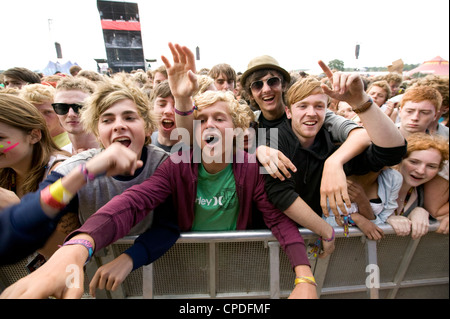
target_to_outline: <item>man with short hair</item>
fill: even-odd
[[[330,98],[347,102],[359,116],[372,142],[362,153],[344,163],[344,171],[346,175],[362,175],[372,171],[376,172],[387,166],[391,166],[399,163],[406,152],[406,142],[394,124],[364,91],[363,82],[357,73],[349,75],[340,72],[332,73],[325,65],[320,64],[332,83],[332,89],[313,78],[302,79],[291,86],[287,93],[287,108],[286,113],[290,126],[278,131],[278,149],[288,157],[298,169],[285,182],[266,176],[266,190],[271,201],[281,210],[295,220],[294,215],[301,208],[305,214],[311,214],[305,208],[305,202],[317,215],[322,215],[323,207],[320,196],[320,191],[323,167],[326,161],[339,148],[332,141],[330,134],[324,127],[325,115]],[[323,214],[328,216],[328,212]]]
[[[442,101],[442,97],[438,90],[430,86],[413,86],[406,91],[402,98],[399,113],[400,121],[398,125],[400,131],[405,138],[409,136],[410,134],[418,132],[426,132],[431,123],[435,120],[436,115],[440,108]]]
[[[5,88],[13,88],[20,89],[24,86],[29,84],[40,83],[41,80],[38,74],[26,68],[20,67],[15,67],[7,70],[3,72],[4,78]]]
[[[258,135],[264,128],[267,135],[276,134],[281,131],[290,129],[286,113],[285,93],[291,85],[290,73],[280,66],[277,60],[270,56],[264,55],[255,58],[250,61],[247,70],[241,75],[241,84],[248,95],[253,106],[261,111],[256,111],[258,126]],[[354,122],[337,115],[328,109],[325,114],[324,126],[331,134],[332,141],[336,143],[343,143],[341,147],[328,158],[323,167],[324,171],[321,186],[322,208],[324,213],[328,213],[327,200],[333,212],[338,215],[337,206],[345,212],[345,202],[349,207],[351,202],[348,195],[346,178],[343,169],[343,164],[363,151],[370,143],[369,137],[364,129]],[[282,180],[291,176],[289,170],[295,171],[295,167],[280,150],[276,151],[264,145],[259,145],[257,152],[258,159],[271,176]]]
[[[88,133],[85,131],[81,122],[79,112],[84,103],[94,92],[96,88],[92,82],[82,77],[76,77],[74,78],[66,77],[58,82],[54,99],[53,108],[58,116],[59,119],[62,126],[67,132],[72,145],[72,154],[76,154],[82,151],[99,147],[98,141],[94,134]]]
[[[56,145],[60,148],[67,151],[72,152],[71,143],[68,134],[62,126],[58,117],[53,108],[52,104],[54,100],[55,89],[52,86],[40,84],[25,85],[21,90],[19,96],[20,97],[34,105],[44,117],[51,136]]]
[[[222,64],[218,64],[212,67],[208,74],[212,78],[214,79],[214,83],[217,90],[222,91],[230,91],[234,92],[236,81],[236,72],[229,64],[223,63]]]

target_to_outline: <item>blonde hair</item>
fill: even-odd
[[[197,118],[198,111],[208,107],[220,101],[227,102],[229,112],[232,118],[233,124],[236,128],[240,128],[244,130],[248,128],[250,124],[251,118],[248,112],[248,105],[239,103],[234,96],[232,92],[228,91],[227,92],[221,91],[207,91],[202,94],[198,95],[194,98],[194,102],[196,106],[196,110],[194,112],[194,118]]]
[[[323,83],[314,78],[309,77],[307,78],[300,79],[291,86],[287,92],[286,99],[287,105],[289,108],[294,104],[306,98],[311,95],[316,94],[323,94],[324,92],[320,85]],[[327,103],[327,107],[331,100],[328,96]]]
[[[201,94],[207,91],[211,85],[214,85],[214,80],[211,76],[207,75],[197,75],[198,87],[198,88],[193,94],[193,96],[195,96],[199,94]]]
[[[39,84],[32,84],[23,87],[20,92],[19,97],[22,98],[28,102],[36,104],[42,104],[46,102],[53,102],[54,97],[56,90],[51,86]]]
[[[115,103],[119,101],[128,99],[134,102],[137,108],[138,114],[141,116],[145,123],[145,132],[151,134],[157,127],[154,117],[151,112],[149,106],[149,100],[146,94],[134,85],[130,80],[126,81],[124,80],[120,81],[109,79],[99,85],[96,91],[89,99],[85,105],[80,111],[81,120],[86,131],[94,134],[101,143],[99,139],[98,124],[101,115]],[[145,144],[150,144],[151,140],[149,135],[146,138]]]
[[[58,91],[63,90],[78,90],[84,92],[88,94],[92,94],[95,92],[96,88],[96,84],[93,82],[85,78],[81,77],[63,77],[58,83],[56,87],[57,92]]]
[[[104,77],[100,74],[94,71],[88,70],[81,70],[77,75],[77,77],[82,77],[86,78],[91,81],[96,82],[102,82],[104,79]]]

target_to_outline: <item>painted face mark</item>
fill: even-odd
[[[19,143],[16,143],[16,144],[9,146],[10,145],[5,145],[10,147],[5,148],[5,146],[1,144],[0,145],[0,151],[3,151],[1,152],[6,153],[13,149],[19,145]],[[8,140],[7,144],[11,144],[10,140],[9,142]]]

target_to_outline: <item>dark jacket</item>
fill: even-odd
[[[304,149],[290,126],[287,129],[279,130],[278,135],[278,149],[292,161],[293,165],[297,167],[297,172],[292,174],[291,178],[281,181],[268,176],[266,179],[266,190],[270,199],[276,207],[284,211],[300,196],[318,215],[322,215],[322,210],[320,204],[320,188],[324,164],[327,159],[337,150],[338,146],[333,142],[329,132],[323,128],[319,131],[312,146]],[[406,152],[406,142],[404,146],[389,148],[378,147],[377,145],[373,144],[360,154],[352,159],[344,165],[344,171],[347,176],[352,175],[364,175],[371,171],[380,171],[383,167],[399,164]]]

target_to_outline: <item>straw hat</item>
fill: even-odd
[[[253,59],[249,62],[247,70],[243,73],[240,80],[243,87],[247,78],[250,74],[258,70],[265,69],[273,69],[279,71],[283,75],[285,83],[289,83],[291,78],[289,73],[279,65],[279,63],[272,57],[267,55],[263,55]]]

